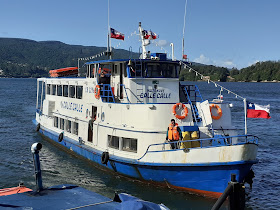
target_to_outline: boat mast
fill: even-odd
[[[107,46],[107,53],[108,59],[112,59],[112,55],[111,57],[112,54],[111,52],[110,39],[110,32],[111,34],[110,30],[109,17],[109,0],[108,1],[108,31]]]
[[[143,30],[141,26],[141,22],[139,22],[139,34],[141,38],[142,48],[142,59],[146,59],[147,57],[147,53],[146,48],[145,45],[146,47],[145,40],[143,34]]]
[[[183,31],[182,46],[182,58],[184,58],[184,37],[185,31],[186,17],[187,2],[187,0],[186,0],[185,7],[184,22]]]

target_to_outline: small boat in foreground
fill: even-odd
[[[114,200],[109,198],[75,185],[66,184],[54,186],[47,188],[43,188],[42,181],[39,157],[39,151],[43,146],[39,143],[34,143],[31,148],[33,154],[36,185],[36,190],[33,191],[23,186],[11,188],[0,189],[0,208],[11,209],[47,209],[45,210],[52,209],[52,210],[59,209],[130,209],[135,209],[139,210],[143,209],[160,210],[168,210],[169,208],[162,204],[157,204],[143,200],[125,193],[115,194]]]
[[[139,24],[139,32],[142,43],[142,56],[138,59],[126,59],[91,61],[85,63],[87,70],[86,78],[38,78],[37,83],[37,107],[35,123],[38,131],[56,143],[114,172],[141,180],[200,194],[217,197],[222,194],[231,178],[231,174],[236,174],[237,182],[243,182],[249,172],[253,164],[257,163],[258,138],[252,135],[247,135],[246,124],[245,122],[245,135],[239,135],[231,120],[231,106],[220,97],[211,101],[204,100],[197,85],[185,85],[179,82],[179,72],[184,68],[194,71],[189,62],[172,59],[168,59],[165,53],[150,53],[146,49],[147,44],[141,24]],[[166,141],[167,127],[173,117],[182,131],[182,138],[174,149],[174,142]],[[225,88],[229,93],[233,93]]]

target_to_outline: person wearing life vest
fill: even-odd
[[[181,130],[178,125],[173,118],[172,120],[171,118],[171,122],[167,130],[166,140],[167,140],[172,143],[170,143],[172,149],[177,149],[179,148],[178,141],[182,139],[182,134]]]

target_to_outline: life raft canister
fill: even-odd
[[[215,104],[211,104],[210,107],[211,117],[215,120],[219,120],[222,116],[222,110],[219,106]],[[216,108],[218,113],[218,115],[217,116],[213,115],[212,110],[214,108]]]
[[[95,98],[98,99],[100,98],[100,92],[101,90],[99,85],[96,85],[94,92]]]
[[[173,105],[172,112],[177,119],[182,119],[186,118],[188,114],[188,110],[186,106],[184,104],[180,103],[175,103],[177,104]],[[181,106],[183,110],[184,108],[184,114],[182,115],[178,115],[176,112],[177,107],[179,108]]]

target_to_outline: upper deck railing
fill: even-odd
[[[154,144],[150,144],[147,148],[146,152],[137,160],[140,160],[145,157],[147,153],[175,151],[178,150],[183,150],[185,151],[193,149],[202,148],[209,148],[213,147],[230,146],[236,145],[251,144],[258,144],[258,137],[251,135],[239,135],[235,136],[220,136],[212,138],[200,139],[190,140],[178,141],[176,142],[179,148],[178,149],[174,149],[166,148],[166,146],[170,147],[169,145],[175,142],[167,142]],[[157,148],[161,147],[161,149]],[[154,150],[152,149],[155,148]]]

